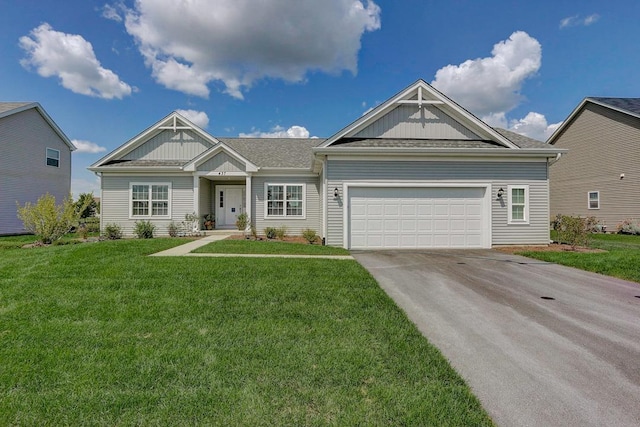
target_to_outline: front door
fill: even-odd
[[[234,227],[238,216],[243,210],[243,186],[217,186],[216,197],[216,228],[227,228]]]

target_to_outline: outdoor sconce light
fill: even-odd
[[[337,198],[335,199],[339,198],[339,191],[337,187],[335,188],[334,189],[334,198]]]
[[[497,192],[497,198],[500,199],[503,197],[504,193],[504,192],[503,188],[500,188]]]

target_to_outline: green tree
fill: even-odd
[[[94,217],[98,211],[98,207],[93,195],[93,193],[81,193],[75,203],[76,209],[78,212],[80,218],[85,218]]]
[[[79,211],[76,206],[71,197],[67,197],[60,205],[56,205],[55,197],[48,193],[39,198],[35,204],[28,202],[22,207],[18,202],[17,216],[23,223],[26,230],[36,235],[37,239],[43,243],[51,243],[59,239],[72,230],[77,225],[79,217]]]

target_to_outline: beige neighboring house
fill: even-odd
[[[17,203],[36,202],[38,198],[49,192],[59,201],[70,195],[71,175],[71,152],[76,148],[68,138],[45,111],[38,102],[0,102],[0,145],[2,152],[0,159],[0,235],[25,233],[23,225],[17,216]]]
[[[594,216],[610,231],[615,231],[616,225],[626,219],[640,219],[640,98],[616,98],[590,97],[584,99],[550,138],[547,142],[555,147],[570,150],[561,160],[550,168],[551,198],[550,202],[552,218],[555,214],[576,215],[585,217]]]

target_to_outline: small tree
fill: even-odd
[[[97,204],[94,198],[93,193],[81,193],[75,203],[76,209],[78,212],[80,218],[85,218],[94,217],[97,212]]]
[[[554,228],[558,232],[558,241],[571,245],[572,249],[575,250],[577,246],[587,246],[589,242],[590,238],[589,230],[592,226],[591,222],[592,222],[591,218],[585,218],[563,215],[559,215],[554,222]]]
[[[65,198],[61,205],[56,205],[55,197],[48,193],[39,198],[35,204],[28,202],[23,206],[17,203],[17,216],[23,223],[26,230],[36,235],[37,239],[43,243],[48,244],[58,240],[73,229],[78,223],[79,215],[76,206],[70,197]]]

